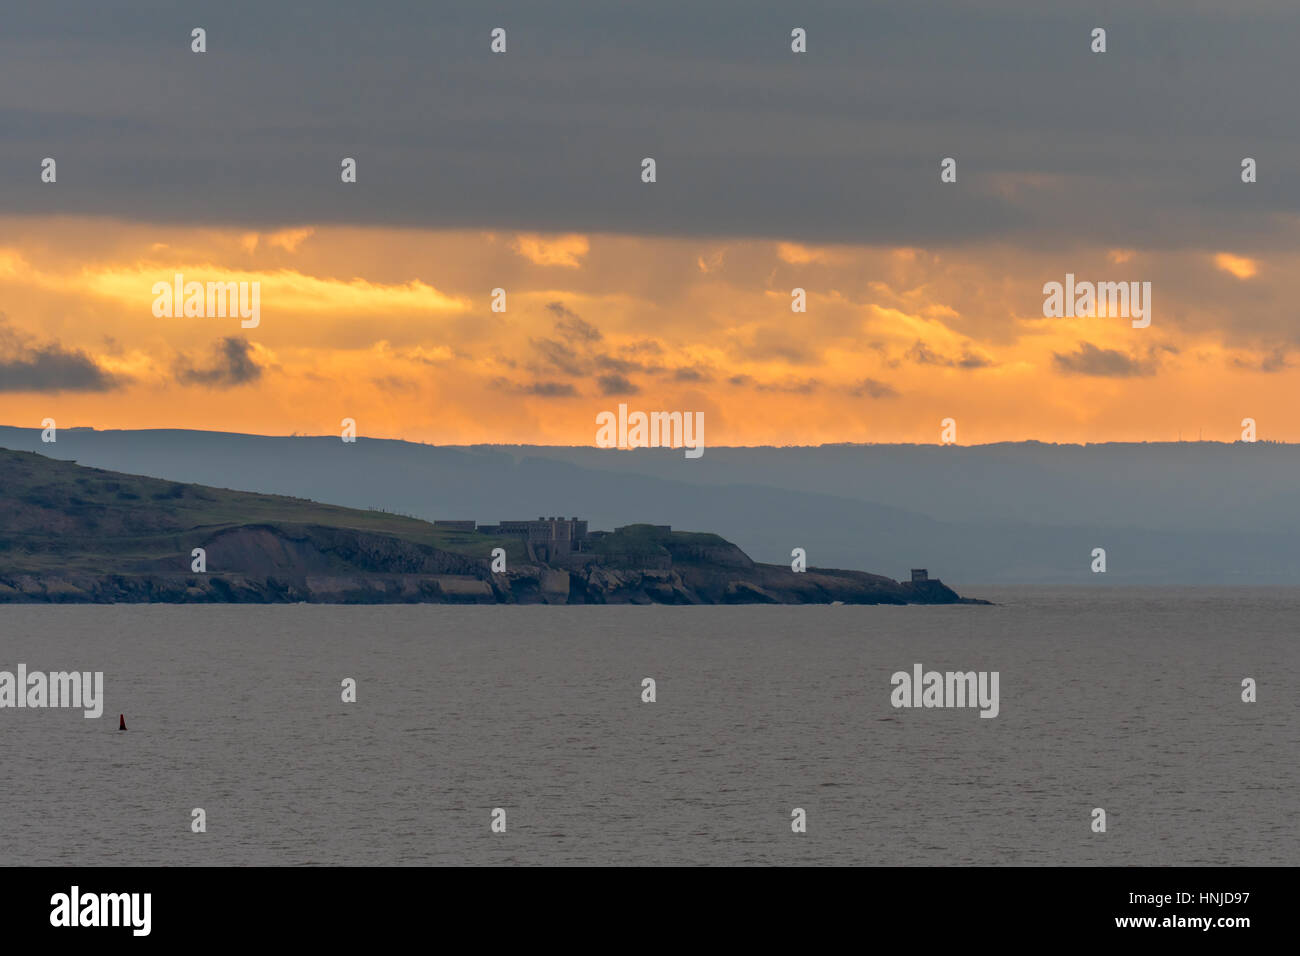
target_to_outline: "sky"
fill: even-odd
[[[1075,442],[1240,438],[1244,417],[1256,420],[1259,438],[1300,441],[1300,346],[1291,288],[1300,231],[1300,160],[1293,106],[1300,7],[1284,2],[1201,3],[682,3],[404,3],[38,4],[8,12],[0,43],[0,424],[133,428],[178,427],[271,434],[332,434],[350,417],[363,435],[440,443],[593,444],[597,414],[618,408],[704,412],[708,445],[938,441],[948,417],[961,444],[1024,439]],[[154,283],[184,280],[259,283],[261,316],[253,329],[228,316],[155,316]],[[1044,317],[1044,283],[1080,281],[1151,283],[1150,326],[1117,316]],[[792,289],[806,289],[807,312],[791,312]],[[341,182],[342,158],[356,159],[356,182]],[[791,51],[793,28],[807,31],[807,53]],[[191,52],[193,28],[206,30],[206,53]],[[489,49],[495,27],[506,30],[506,52]],[[1256,160],[1256,182],[1242,182],[1243,158]],[[41,181],[44,158],[56,160],[56,182]],[[642,182],[643,158],[655,158],[656,181]],[[1106,52],[1092,52],[1095,27],[1106,29]],[[941,161],[951,157],[957,181],[941,181]],[[505,289],[505,312],[493,311],[493,289]]]

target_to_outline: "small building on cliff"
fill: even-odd
[[[475,521],[461,520],[437,520],[433,522],[435,527],[447,530],[479,532],[487,535],[516,537],[521,539],[531,560],[548,561],[583,549],[584,542],[588,539],[588,522],[577,517],[566,518],[557,516],[539,517],[535,520],[504,520],[495,525],[476,526]]]

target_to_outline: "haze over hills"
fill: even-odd
[[[680,449],[609,450],[543,446],[439,446],[361,438],[349,445],[334,437],[273,437],[176,430],[102,431],[60,428],[56,444],[42,444],[39,429],[0,428],[0,446],[125,472],[227,488],[300,497],[355,508],[377,507],[426,519],[465,518],[484,522],[551,515],[582,516],[596,529],[641,522],[710,530],[734,542],[757,561],[788,564],[792,547],[803,547],[814,566],[863,568],[903,577],[909,567],[925,567],[954,587],[1023,583],[1096,585],[1300,584],[1300,446],[1265,443],[1166,443],[1069,446],[1030,442],[975,446],[857,445],[790,447],[708,448],[701,459],[686,460]],[[1091,573],[1091,551],[1106,548],[1108,573]]]

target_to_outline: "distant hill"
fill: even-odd
[[[538,561],[531,545],[519,537],[440,528],[415,518],[317,503],[306,499],[237,491],[90,468],[32,453],[0,450],[0,602],[290,602],[381,603],[404,602],[504,603],[956,603],[963,600],[939,581],[902,583],[869,573],[811,568],[797,575],[790,567],[759,564],[721,536],[636,523],[584,541],[585,550]],[[506,571],[493,571],[490,558],[497,547],[505,551]],[[196,570],[191,563],[194,549],[202,549],[205,567]]]
[[[921,566],[964,589],[1007,584],[1156,585],[1300,584],[1300,445],[1195,442],[1072,446],[1027,442],[978,446],[856,445],[774,448],[708,448],[702,458],[686,461],[679,450],[520,446],[453,447],[361,438],[349,445],[334,437],[271,437],[179,430],[106,431],[60,429],[57,444],[42,444],[39,430],[0,427],[0,447],[29,450],[94,466],[188,482],[296,496],[362,509],[374,506],[423,518],[466,518],[485,522],[552,514],[581,515],[595,527],[610,528],[636,521],[709,529],[736,543],[757,560],[784,564],[797,546],[818,566],[871,567],[900,575]],[[1091,573],[1091,551],[1102,546],[1108,554],[1107,574]]]

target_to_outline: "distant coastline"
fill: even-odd
[[[533,445],[455,446],[359,437],[353,445],[335,436],[281,437],[176,429],[106,430],[60,427],[56,444],[38,428],[0,427],[0,446],[119,472],[223,488],[248,489],[364,510],[374,506],[429,522],[437,518],[526,519],[545,513],[583,516],[595,530],[641,521],[715,532],[758,561],[788,566],[793,547],[805,548],[811,565],[835,568],[861,568],[906,578],[911,567],[926,567],[946,581],[999,586],[1294,586],[1300,582],[1300,515],[1294,477],[1300,465],[1300,445],[1257,443],[1129,443],[1071,446],[1026,442],[983,445],[833,445],[769,448],[711,446],[703,459],[688,462],[674,449],[621,450]],[[1092,550],[1102,546],[1110,557],[1107,574],[1092,572]],[[256,516],[275,521],[289,518],[272,507]],[[1250,487],[1251,495],[1224,495],[1232,487]]]
[[[988,603],[961,597],[937,579],[900,580],[860,571],[761,564],[718,535],[640,523],[589,535],[579,519],[537,519],[476,528],[473,522],[429,522],[381,511],[340,508],[303,499],[227,490],[90,468],[33,453],[0,450],[0,603],[184,603],[729,604],[923,604]]]

